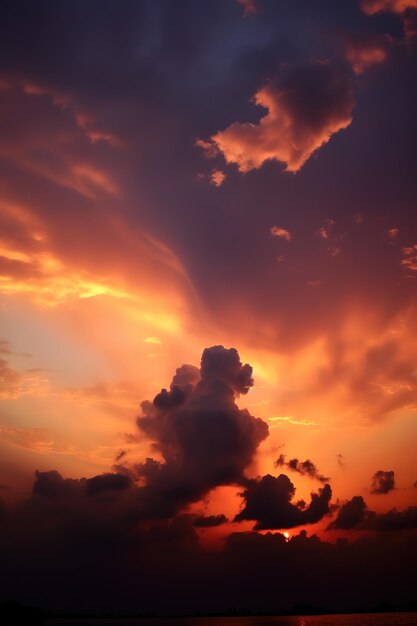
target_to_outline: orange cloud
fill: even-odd
[[[0,293],[10,296],[24,295],[41,305],[52,306],[65,302],[102,297],[124,302],[136,319],[153,320],[156,328],[177,329],[185,310],[185,294],[193,291],[180,260],[156,237],[130,224],[128,216],[120,206],[120,184],[115,171],[109,172],[107,156],[111,151],[112,163],[121,158],[123,151],[121,144],[103,144],[99,140],[91,142],[85,132],[96,132],[91,116],[81,115],[74,106],[72,99],[49,89],[16,81],[6,83],[0,104],[1,114],[6,123],[0,155],[8,165],[8,173],[0,177]],[[170,300],[170,307],[165,306],[167,296]]]
[[[49,390],[48,380],[43,376],[43,372],[36,368],[29,369],[20,371],[15,369],[9,365],[8,361],[0,358],[0,398],[4,400],[7,399],[14,399],[23,396],[46,395]]]
[[[345,50],[345,58],[350,62],[355,73],[359,75],[363,73],[369,68],[374,65],[383,62],[388,57],[388,50],[392,40],[387,36],[382,36],[359,40],[352,40],[347,42]]]
[[[72,455],[75,451],[74,447],[67,442],[60,440],[48,430],[43,428],[25,428],[0,425],[0,441],[11,446],[31,450],[40,454],[57,454]]]
[[[263,107],[268,111],[257,124],[235,122],[225,129],[212,136],[212,142],[223,154],[227,163],[236,163],[240,172],[245,173],[253,169],[259,169],[267,160],[274,160],[286,164],[286,171],[297,172],[315,151],[328,142],[333,134],[349,126],[352,120],[352,111],[354,104],[347,77],[327,63],[317,63],[302,67],[288,69],[275,81],[267,84],[258,90],[253,98],[256,105]]]
[[[292,237],[291,233],[287,229],[280,227],[276,226],[272,226],[274,227],[271,227],[270,232],[273,236],[278,237],[284,239],[288,241],[291,241]]]
[[[373,15],[379,12],[391,12],[397,14],[401,17],[403,24],[406,40],[411,40],[417,35],[417,0],[362,0],[361,6],[363,11],[369,15]]]
[[[417,244],[413,245],[415,246],[406,247],[402,249],[403,258],[401,259],[401,264],[405,269],[413,272],[417,271]]]
[[[413,9],[417,8],[417,0],[362,0],[361,5],[362,10],[369,15],[372,15],[379,12],[389,12],[402,13],[409,9]]]
[[[218,152],[217,148],[211,142],[205,141],[201,139],[197,139],[195,142],[195,145],[203,150],[203,153],[206,158],[214,158],[217,156]]]
[[[226,175],[220,170],[213,170],[211,174],[211,180],[212,184],[218,187],[222,185],[226,178]]]

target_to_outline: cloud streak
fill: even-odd
[[[279,458],[275,461],[274,466],[277,467],[285,467],[291,471],[295,472],[301,475],[310,477],[317,480],[322,483],[326,483],[329,482],[330,478],[325,476],[320,473],[317,467],[311,460],[307,459],[305,461],[301,461],[296,458],[290,460],[286,463],[284,454],[280,454]]]

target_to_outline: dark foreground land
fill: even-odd
[[[367,611],[363,609],[341,613],[326,612],[322,607],[315,607],[308,605],[296,605],[290,610],[273,614],[232,609],[226,612],[195,615],[171,616],[159,616],[155,614],[123,614],[119,615],[101,614],[92,614],[58,613],[45,612],[38,608],[25,606],[11,602],[0,603],[0,623],[6,626],[70,626],[74,625],[85,626],[95,625],[112,626],[161,626],[165,624],[172,626],[324,626],[417,626],[417,603],[413,602],[406,607],[394,607],[388,603],[383,603]]]

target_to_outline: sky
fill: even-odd
[[[0,597],[60,610],[189,612],[243,607],[262,610],[285,609],[300,601],[335,609],[372,606],[385,599],[406,607],[417,584],[413,564],[417,555],[417,347],[417,230],[415,164],[417,92],[417,0],[88,0],[27,2],[15,0],[5,2],[0,23],[0,330],[0,554],[5,565]]]

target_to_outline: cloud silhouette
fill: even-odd
[[[163,389],[152,402],[142,403],[142,415],[137,418],[138,427],[153,443],[153,447],[163,458],[163,462],[150,458],[135,467],[135,471],[146,483],[141,489],[141,501],[144,506],[143,513],[160,516],[171,516],[183,505],[198,500],[216,486],[242,483],[245,468],[250,464],[259,444],[268,436],[268,426],[264,421],[237,407],[235,400],[238,395],[247,393],[253,384],[252,369],[248,364],[243,365],[235,348],[226,349],[222,346],[214,346],[203,351],[200,370],[193,366],[185,365],[177,370],[169,390]]]
[[[291,459],[287,462],[285,460],[285,455],[281,453],[275,464],[274,462],[275,467],[285,467],[291,471],[298,473],[305,476],[308,476],[319,481],[320,482],[325,483],[329,481],[329,477],[327,477],[319,473],[317,466],[313,462],[308,459],[304,461],[299,461],[297,458]]]
[[[393,509],[385,513],[377,513],[368,509],[366,504],[362,496],[355,496],[347,501],[340,507],[337,517],[328,526],[329,530],[341,529],[350,530],[366,530],[382,532],[391,531],[400,531],[413,529],[417,529],[417,506],[412,506],[402,511]]]
[[[371,489],[371,493],[377,495],[386,495],[395,488],[395,484],[394,471],[389,471],[379,470],[373,475]]]
[[[361,527],[364,522],[365,518],[369,513],[367,511],[367,506],[362,496],[354,496],[352,499],[343,504],[340,508],[336,519],[331,522],[328,527],[329,530],[338,529],[345,529],[349,530],[355,528]]]
[[[200,516],[196,517],[193,523],[195,527],[200,528],[210,528],[219,526],[226,523],[228,521],[227,517],[223,514],[217,514],[219,515]]]
[[[291,502],[295,494],[295,487],[288,477],[283,474],[275,477],[268,474],[259,479],[247,481],[245,490],[241,494],[244,500],[244,506],[241,512],[235,517],[235,521],[256,520],[255,530],[291,528],[302,525],[316,523],[329,513],[329,505],[332,493],[330,486],[327,484],[316,493],[311,493],[311,500],[308,506],[302,501],[295,503]]]

